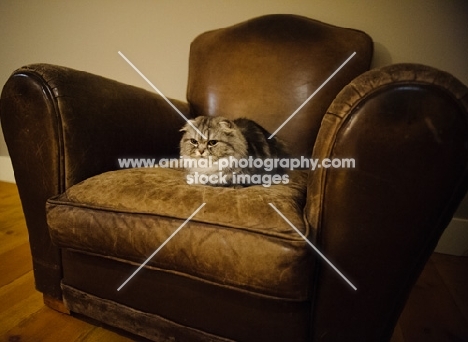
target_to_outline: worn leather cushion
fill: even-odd
[[[158,168],[143,168],[108,172],[88,179],[70,188],[63,194],[47,201],[47,217],[52,239],[55,245],[142,264],[203,202],[207,204],[147,263],[148,267],[197,278],[206,281],[274,297],[302,300],[309,298],[309,286],[314,267],[311,249],[299,235],[267,203],[273,203],[303,234],[308,235],[308,230],[303,221],[307,175],[303,170],[289,175],[289,185],[275,185],[267,188],[260,185],[239,189],[194,185],[188,185],[183,172],[179,170]]]

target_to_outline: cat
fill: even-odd
[[[268,139],[270,133],[257,123],[247,118],[240,118],[232,120],[219,116],[215,117],[199,116],[182,126],[184,127],[180,130],[183,134],[180,144],[180,158],[196,159],[199,163],[185,167],[190,175],[203,174],[207,176],[215,175],[224,181],[220,182],[209,182],[208,185],[221,186],[231,186],[240,187],[235,181],[237,175],[284,174],[285,170],[276,165],[266,171],[264,167],[257,167],[251,164],[242,166],[237,163],[230,163],[226,166],[226,160],[244,161],[258,159],[264,160],[285,158],[288,154],[284,143],[275,137]],[[202,137],[193,127],[197,128],[206,138]],[[206,160],[211,160],[213,164],[207,165]],[[224,162],[223,166],[220,171],[220,165]],[[202,159],[206,163],[201,163]]]

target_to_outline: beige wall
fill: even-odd
[[[353,0],[263,0],[208,0],[151,1],[101,0],[70,1],[50,0],[0,0],[0,85],[2,86],[13,70],[28,63],[42,62],[62,65],[98,74],[149,89],[147,85],[123,60],[117,53],[121,49],[166,96],[185,99],[189,45],[195,36],[204,31],[233,24],[257,16],[270,13],[292,13],[306,16],[340,26],[351,27],[363,30],[373,37],[376,49],[374,67],[399,62],[416,62],[431,65],[450,72],[468,85],[468,38],[468,1],[464,0]],[[8,155],[1,135],[0,137],[0,155]]]

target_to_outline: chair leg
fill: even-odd
[[[66,306],[64,302],[58,299],[52,297],[45,294],[43,294],[43,301],[45,305],[59,312],[70,315],[70,311]]]

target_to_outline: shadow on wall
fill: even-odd
[[[372,63],[371,65],[371,69],[378,68],[388,65],[392,64],[393,62],[392,57],[388,49],[382,44],[374,41],[374,53]]]
[[[4,140],[4,137],[3,132],[1,128],[1,123],[0,126],[0,156],[9,156],[6,144]]]

